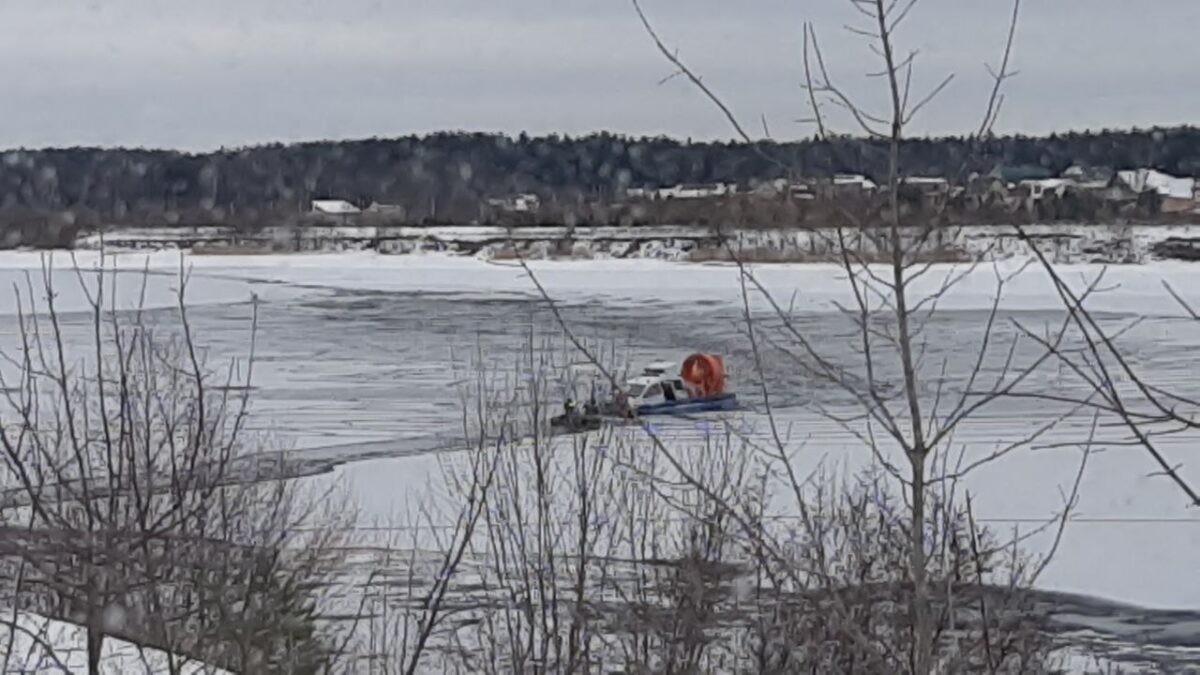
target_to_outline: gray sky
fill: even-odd
[[[276,141],[397,135],[449,129],[578,134],[596,130],[702,138],[731,137],[724,119],[681,78],[659,85],[671,71],[641,28],[627,0],[0,0],[0,83],[4,91],[0,146],[125,145],[201,149]],[[1013,64],[1021,73],[1010,84],[998,131],[1027,133],[1194,122],[1200,109],[1200,48],[1193,37],[1200,20],[1200,0],[1025,0]],[[764,114],[777,138],[795,138],[812,132],[793,120],[808,115],[801,89],[801,23],[814,20],[837,82],[867,102],[878,101],[878,83],[863,74],[878,67],[865,42],[842,28],[857,17],[846,0],[644,0],[644,7],[662,36],[757,131]],[[951,72],[955,82],[915,123],[914,131],[937,134],[961,133],[978,125],[989,88],[984,64],[1000,58],[1010,5],[1006,0],[922,0],[897,39],[904,47],[920,49],[916,82],[929,87]],[[854,131],[846,119],[838,119],[839,130]]]

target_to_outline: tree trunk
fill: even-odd
[[[87,632],[87,648],[88,670],[89,675],[97,675],[101,674],[100,664],[104,639],[104,634],[100,622],[100,618],[93,610],[89,609]]]
[[[914,649],[912,661],[914,673],[922,675],[931,672],[932,662],[932,631],[926,575],[925,534],[925,454],[919,451],[913,453],[911,459],[912,503],[910,567],[913,585],[913,599],[910,605],[910,612],[914,642]]]

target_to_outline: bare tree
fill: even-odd
[[[151,274],[144,270],[137,286],[119,289],[120,271],[103,267],[97,269],[63,268],[46,259],[40,278],[18,289],[18,346],[4,354],[0,476],[4,491],[0,509],[7,527],[0,559],[18,571],[27,601],[23,610],[75,623],[85,629],[88,672],[99,672],[106,638],[112,636],[167,653],[167,671],[176,674],[191,663],[238,669],[284,666],[294,672],[313,672],[336,659],[316,623],[317,598],[336,561],[337,536],[350,511],[322,511],[329,494],[307,495],[262,464],[264,442],[246,433],[258,306],[252,303],[247,354],[222,369],[211,368],[194,337],[186,303],[187,271],[180,269],[175,309],[151,310],[145,304]],[[86,310],[65,314],[59,303],[59,277],[73,276]]]
[[[546,433],[555,387],[548,373],[563,367],[533,341],[508,376],[486,377],[477,363],[475,402],[463,419],[470,452],[444,461],[447,509],[422,505],[407,551],[385,553],[384,567],[400,580],[397,591],[373,571],[382,602],[371,631],[370,668],[415,672],[425,669],[497,672],[588,672],[618,664],[627,672],[701,672],[720,669],[766,672],[1043,672],[1051,668],[1053,646],[1027,594],[1061,542],[1095,438],[1072,439],[1080,454],[1079,469],[1058,513],[1049,514],[1042,529],[1055,533],[1050,553],[1033,559],[1021,549],[1030,532],[1006,538],[979,525],[962,481],[974,471],[1030,446],[1063,419],[1097,406],[1090,395],[1071,401],[1063,415],[982,455],[957,449],[956,432],[997,401],[1016,396],[1081,333],[1073,316],[1039,334],[1019,329],[1003,335],[1000,299],[1010,278],[996,270],[995,295],[975,353],[965,355],[966,369],[953,371],[949,356],[930,366],[930,337],[938,304],[979,264],[956,268],[935,284],[930,248],[940,229],[926,216],[905,210],[899,148],[909,122],[952,82],[948,76],[927,94],[910,96],[915,53],[899,56],[894,33],[917,3],[852,0],[851,5],[867,22],[852,31],[870,40],[882,60],[888,112],[865,111],[834,83],[812,28],[805,28],[806,87],[823,135],[821,101],[843,109],[864,134],[885,142],[890,164],[877,221],[865,222],[850,212],[831,235],[852,300],[838,309],[856,350],[850,359],[825,351],[791,310],[776,300],[731,244],[729,253],[740,273],[744,334],[769,429],[768,436],[743,433],[727,421],[681,441],[645,421],[563,439]],[[855,412],[820,411],[858,439],[874,460],[873,470],[846,475],[825,469],[801,476],[794,458],[805,447],[787,434],[768,373],[785,366],[849,396]],[[619,386],[618,369],[573,331],[557,302],[517,255],[574,350],[597,368],[610,388]],[[636,11],[664,57],[712,101],[744,140],[751,140],[735,115],[659,36],[635,0]],[[1008,40],[979,135],[989,132],[999,110],[1020,8],[1015,1]],[[1098,277],[1079,292],[1084,299],[1102,288]],[[434,512],[451,515],[443,528]],[[791,512],[772,511],[783,500]]]
[[[888,95],[888,112],[879,115],[864,109],[835,84],[811,30],[805,30],[818,66],[815,78],[810,64],[805,82],[823,131],[829,123],[816,104],[819,97],[844,110],[862,133],[885,142],[890,160],[879,223],[868,223],[846,211],[849,227],[835,229],[835,243],[854,303],[840,309],[854,330],[857,366],[825,353],[730,248],[742,278],[745,327],[770,426],[771,448],[757,448],[803,515],[822,499],[811,495],[807,481],[795,473],[788,441],[776,426],[764,361],[766,353],[851,396],[861,411],[853,415],[824,413],[870,449],[880,467],[902,487],[905,540],[888,551],[904,551],[906,582],[895,587],[906,617],[887,636],[850,627],[863,608],[834,594],[829,623],[846,630],[840,637],[867,650],[835,667],[854,669],[874,650],[869,670],[925,673],[950,666],[997,671],[1027,671],[1047,658],[1044,649],[1002,650],[991,638],[1012,632],[989,620],[991,612],[983,611],[982,635],[966,650],[960,635],[947,642],[960,618],[954,606],[971,561],[977,585],[996,547],[979,545],[984,536],[954,496],[962,479],[980,467],[1027,447],[1085,406],[1080,401],[1058,417],[986,455],[968,459],[965,449],[954,458],[955,432],[998,400],[1017,395],[1023,385],[1036,377],[1073,333],[1069,317],[1038,342],[998,333],[1000,299],[1010,278],[997,272],[994,299],[977,352],[958,386],[946,387],[949,358],[940,363],[941,377],[928,377],[929,329],[940,301],[979,264],[952,270],[925,292],[936,260],[926,253],[939,233],[937,222],[906,209],[900,197],[904,181],[899,151],[908,124],[952,82],[952,74],[923,95],[912,92],[915,51],[901,57],[893,35],[917,3],[852,0],[851,6],[865,22],[850,32],[868,39],[883,65],[878,75]],[[764,529],[753,510],[721,497],[708,482],[693,473],[652,433],[649,439],[673,474],[658,481],[683,481],[715,502],[747,552],[753,552],[760,565],[781,565],[782,572],[768,584],[777,593],[790,579],[797,590],[809,590],[823,579],[787,559],[776,533]],[[729,106],[663,42],[636,0],[633,7],[661,54],[717,107],[743,141],[752,140]],[[1020,4],[1015,2],[1007,42],[980,134],[987,134],[996,119],[1002,82],[1012,76],[1009,64]],[[1037,578],[1024,564],[1013,540],[1010,572],[1003,576],[1011,598]],[[548,291],[525,262],[520,262],[573,341],[578,344]],[[1077,498],[1078,477],[1060,512],[1048,518],[1046,527],[1058,523],[1059,535]],[[946,566],[948,551],[964,551],[974,546],[974,560]],[[1093,440],[1079,439],[1081,476]],[[825,574],[826,589],[846,583],[867,584],[865,577],[850,582]],[[768,318],[752,314],[752,296],[766,302]],[[1033,355],[1022,359],[1019,344],[1037,347]],[[1082,292],[1088,296],[1100,287],[1097,278]],[[808,525],[828,527],[829,516]],[[864,255],[863,243],[869,243],[875,254]],[[905,467],[895,462],[897,450]]]
[[[1200,493],[1182,472],[1183,464],[1172,461],[1161,447],[1162,439],[1181,432],[1200,428],[1196,415],[1200,401],[1150,383],[1131,362],[1120,343],[1121,336],[1142,321],[1142,316],[1115,328],[1108,327],[1090,311],[1088,304],[1091,294],[1087,289],[1071,283],[1058,272],[1044,250],[1023,227],[1017,226],[1016,231],[1039,265],[1048,275],[1055,295],[1060,299],[1072,325],[1081,337],[1082,346],[1072,349],[1056,344],[1046,345],[1056,362],[1086,386],[1080,394],[1032,392],[1027,395],[1032,398],[1087,407],[1114,421],[1129,434],[1121,443],[1145,449],[1155,469],[1150,474],[1164,477],[1171,481],[1192,507],[1200,506]],[[1178,291],[1164,281],[1163,288],[1183,312],[1183,320],[1200,322],[1200,316]],[[1021,330],[1032,339],[1045,344],[1045,339],[1022,325]]]

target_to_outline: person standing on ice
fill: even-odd
[[[596,395],[596,386],[594,382],[591,385],[589,401],[585,404],[584,411],[586,415],[593,416],[599,414],[599,408]]]

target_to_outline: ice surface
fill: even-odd
[[[49,279],[55,294],[55,309],[60,312],[86,312],[96,294],[98,276],[103,270],[108,293],[116,286],[116,309],[127,310],[141,306],[147,309],[178,306],[177,292],[180,283],[181,259],[178,253],[106,255],[102,264],[98,254],[83,252],[73,257],[66,253],[44,254],[24,252],[2,252],[0,256],[0,315],[16,314],[18,297],[27,309],[31,299],[40,312],[46,308],[45,281]],[[294,290],[274,284],[253,284],[241,278],[228,279],[210,275],[189,278],[186,293],[188,306],[249,302],[254,295],[265,302],[298,295]],[[142,275],[149,268],[149,275]]]
[[[1053,560],[1040,580],[1040,587],[1158,608],[1195,609],[1200,607],[1200,586],[1192,582],[1200,565],[1200,518],[1186,503],[1176,488],[1161,478],[1149,478],[1148,459],[1142,451],[1112,448],[1091,456],[1080,490],[1080,499]],[[1025,541],[1029,552],[1038,554],[1050,551],[1056,529],[1044,527],[1063,507],[1062,494],[1069,491],[1079,466],[1079,454],[1072,449],[1020,451],[977,471],[958,488],[972,493],[977,517],[1000,537],[1027,534],[1039,528],[1045,531]],[[389,522],[404,509],[407,500],[427,487],[431,474],[436,482],[439,466],[429,455],[345,463],[335,474],[357,497],[364,517],[371,522]],[[847,473],[873,464],[871,452],[817,416],[805,411],[788,411],[777,416],[780,427],[796,429],[794,465],[800,475],[810,475],[820,464]],[[673,452],[684,453],[701,446],[700,435],[685,422],[655,422]],[[956,444],[973,448],[967,459],[990,452],[1005,430],[979,425],[960,432]],[[750,412],[730,418],[732,425],[756,424],[765,433],[765,418]],[[795,513],[786,498],[775,503],[774,514]],[[1008,436],[1019,434],[1020,420],[1009,420]],[[1070,440],[1070,434],[1064,432],[1046,442]],[[757,441],[769,442],[763,432]]]
[[[1200,607],[1200,585],[1193,582],[1200,565],[1200,516],[1187,508],[1179,492],[1162,477],[1147,477],[1155,468],[1143,451],[1112,446],[1092,456],[1081,490],[1082,500],[1054,561],[1042,579],[1045,588],[1083,593],[1153,607]],[[327,296],[338,291],[417,294],[447,293],[473,298],[537,298],[531,280],[518,266],[443,255],[390,256],[356,252],[351,254],[223,256],[184,256],[193,269],[193,301],[221,303],[243,302],[254,291],[270,301]],[[580,307],[592,302],[619,308],[650,324],[666,305],[736,315],[741,295],[737,268],[729,265],[697,265],[645,260],[529,263],[553,297]],[[1022,451],[977,472],[969,483],[980,517],[997,529],[1028,531],[1062,507],[1060,490],[1068,487],[1077,467],[1078,452],[1069,448]],[[341,465],[335,477],[351,486],[368,522],[393,519],[407,497],[437,481],[438,461],[428,453],[402,458],[380,458]],[[1151,265],[1111,267],[1105,273],[1105,291],[1094,298],[1092,309],[1128,314],[1178,316],[1180,310],[1161,285],[1167,281],[1187,297],[1200,287],[1200,265],[1157,263]],[[833,265],[761,265],[753,270],[778,298],[804,312],[833,313],[837,303],[852,302],[843,270]],[[939,307],[948,310],[987,310],[993,302],[997,277],[1018,271],[1024,262],[1011,260],[974,267],[936,266],[914,283],[914,294],[936,291],[947,277],[965,271],[964,280],[943,298]],[[872,460],[859,443],[802,405],[782,412],[806,446],[796,460],[808,468],[823,459],[861,467]],[[955,438],[978,454],[990,451],[1001,439],[1027,430],[1038,410],[1003,408]],[[1061,306],[1040,269],[1029,268],[1006,284],[1001,306],[1012,311],[1058,311]],[[147,264],[163,278],[163,293],[154,300],[165,303],[180,261],[178,252],[118,255],[115,264],[132,272]],[[321,368],[332,355],[294,366],[314,373],[313,388],[361,387],[362,376],[339,372],[336,360]],[[28,253],[0,253],[0,280],[10,283],[41,267],[42,257]],[[1196,438],[1174,437],[1167,448],[1194,482],[1200,482],[1200,463],[1193,459]],[[1183,356],[1194,352],[1194,334],[1164,330],[1150,346]],[[276,336],[288,365],[312,350],[311,340],[299,340],[291,334]],[[1096,265],[1059,266],[1062,276],[1081,287],[1103,270]],[[336,394],[324,393],[330,418],[347,417]],[[1029,542],[1035,549],[1046,550],[1053,539],[1047,533]],[[387,430],[382,425],[365,439],[386,442]],[[1083,432],[1076,427],[1057,440],[1079,441]],[[95,265],[95,254],[80,254],[80,265]],[[320,419],[321,406],[305,410],[306,417]],[[419,421],[403,408],[393,414]],[[362,349],[358,334],[343,334]],[[5,309],[10,301],[0,292],[0,311]],[[291,401],[280,404],[279,415],[286,415]],[[1167,373],[1184,383],[1188,373]],[[306,445],[322,444],[319,434]],[[763,429],[762,419],[749,420]]]
[[[347,253],[228,256],[198,256],[182,253],[184,265],[214,282],[211,289],[197,290],[194,302],[243,300],[231,296],[235,288],[217,283],[231,279],[360,290],[446,292],[482,294],[511,293],[535,296],[537,291],[525,271],[515,262],[492,262],[469,257],[438,254],[389,255],[355,252]],[[635,301],[639,299],[740,302],[739,269],[731,264],[701,264],[637,259],[633,260],[533,261],[527,263],[553,297],[568,299],[591,297]],[[909,286],[915,298],[937,291],[947,279],[964,275],[938,304],[945,309],[989,309],[996,292],[997,276],[1012,276],[1002,293],[1001,308],[1017,310],[1058,310],[1062,305],[1049,286],[1045,272],[1021,258],[974,265],[935,265]],[[1161,286],[1165,281],[1181,291],[1200,286],[1200,266],[1182,262],[1159,262],[1149,265],[1102,266],[1087,264],[1057,265],[1059,275],[1081,289],[1103,272],[1106,291],[1095,295],[1089,307],[1101,311],[1179,314],[1178,306]],[[845,271],[838,265],[805,263],[749,266],[755,275],[780,301],[794,301],[798,311],[837,311],[834,303],[853,302]],[[180,252],[107,254],[105,264],[133,273],[148,265],[156,274],[166,274],[165,291],[180,268]],[[0,252],[0,270],[40,271],[44,258],[32,252]],[[81,268],[94,269],[100,256],[93,252],[80,252],[76,257]],[[52,261],[68,272],[71,259],[59,254]],[[267,284],[260,284],[255,292],[267,292]],[[880,267],[875,270],[882,275],[888,268]],[[5,282],[19,279],[11,274]]]

